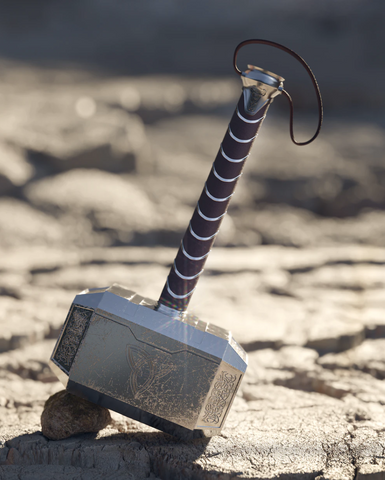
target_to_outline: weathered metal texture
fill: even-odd
[[[186,315],[180,318],[172,318],[156,310],[156,302],[142,297],[127,289],[116,284],[111,287],[100,289],[87,290],[76,296],[51,358],[52,368],[69,391],[96,403],[183,439],[216,435],[220,432],[247,365],[247,355],[232,337],[230,332],[204,322],[192,315]]]

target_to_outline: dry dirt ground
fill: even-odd
[[[220,143],[239,93],[239,85],[232,80],[189,80],[177,77],[101,78],[77,72],[39,71],[16,65],[2,72],[0,96],[0,463],[0,479],[194,479],[281,479],[356,480],[385,478],[385,247],[384,130],[378,121],[328,117],[321,137],[312,146],[299,148],[290,144],[287,120],[274,114],[274,103],[255,146],[190,308],[203,319],[228,328],[249,353],[249,367],[222,434],[207,443],[201,440],[185,443],[113,413],[113,423],[97,435],[83,434],[61,441],[50,441],[41,434],[40,417],[46,398],[62,388],[46,364],[74,295],[85,288],[120,283],[155,299],[160,293],[178,245]],[[298,134],[304,138],[312,132],[314,117],[297,122]]]

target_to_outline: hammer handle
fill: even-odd
[[[176,257],[159,300],[160,304],[178,311],[186,310],[218,232],[239,178],[242,174],[243,168],[253,143],[267,111],[270,101],[253,116],[245,112],[244,104],[244,93],[242,93],[211,170],[188,227],[185,233]]]

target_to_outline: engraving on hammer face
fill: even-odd
[[[216,424],[219,422],[228,399],[234,387],[234,383],[237,377],[236,375],[232,375],[224,370],[215,384],[208,402],[205,408],[205,414],[203,420],[205,423]]]
[[[131,345],[128,344],[126,350],[126,357],[131,369],[129,381],[132,394],[135,399],[139,399],[143,393],[144,393],[149,389],[156,379],[162,378],[175,369],[175,365],[171,363],[164,363],[157,366],[156,368],[154,360],[144,349],[137,346]]]
[[[78,348],[93,313],[93,310],[88,309],[76,306],[73,306],[68,321],[57,349],[55,353],[54,359],[60,364],[62,368],[69,372],[75,357]]]

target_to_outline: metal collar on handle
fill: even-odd
[[[303,58],[291,49],[275,42],[259,39],[251,39],[241,42],[235,49],[233,61],[234,69],[238,75],[242,75],[242,71],[237,66],[237,57],[240,49],[249,44],[261,44],[271,46],[282,50],[297,59],[302,65],[310,76],[316,93],[319,113],[319,120],[316,132],[310,140],[303,142],[297,142],[294,137],[293,124],[293,104],[291,96],[284,90],[281,92],[285,95],[289,102],[290,110],[290,136],[292,141],[297,145],[301,146],[310,144],[318,135],[321,129],[323,118],[323,105],[320,90],[316,78],[308,65]]]

